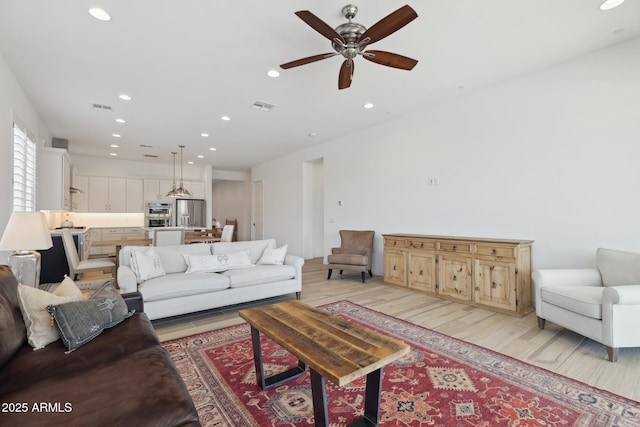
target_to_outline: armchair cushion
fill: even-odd
[[[597,266],[602,276],[602,281],[604,286],[640,285],[640,253],[629,252],[609,249],[599,248],[596,255]]]
[[[362,266],[366,267],[370,258],[364,255],[346,254],[333,254],[328,256],[328,264],[345,265]]]
[[[602,301],[603,287],[581,286],[554,286],[542,288],[541,292],[543,300],[548,303],[580,314],[591,318],[598,319],[602,319]]]

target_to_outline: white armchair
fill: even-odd
[[[546,320],[585,336],[606,346],[609,360],[613,362],[617,360],[619,347],[640,347],[640,334],[637,329],[640,324],[640,254],[599,248],[597,252],[597,269],[555,269],[534,271],[533,275],[536,310],[539,328],[544,329]]]

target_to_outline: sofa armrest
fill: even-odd
[[[640,284],[636,285],[630,285],[606,287],[603,292],[603,308],[607,305],[636,305],[640,306]]]
[[[134,310],[137,312],[144,312],[144,305],[142,295],[140,292],[132,292],[126,293],[121,295],[127,305],[129,311]]]
[[[284,261],[284,265],[289,265],[294,267],[296,271],[296,280],[298,284],[297,287],[297,292],[300,292],[302,289],[302,267],[304,264],[304,258],[294,255],[287,254]]]
[[[343,248],[339,247],[336,247],[331,249],[331,253],[335,255],[336,254],[341,254],[345,253],[345,250]]]
[[[121,295],[122,293],[137,292],[137,278],[135,274],[131,268],[124,265],[119,265],[117,272],[117,280]]]

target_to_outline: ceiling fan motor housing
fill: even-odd
[[[357,56],[365,47],[358,44],[361,36],[366,30],[366,27],[358,23],[352,22],[342,24],[334,29],[335,31],[343,37],[345,41],[344,45],[337,40],[337,39],[333,41],[332,45],[336,52],[343,55],[346,59],[351,59]]]

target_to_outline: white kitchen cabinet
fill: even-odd
[[[88,212],[95,212],[124,213],[129,212],[143,212],[144,208],[143,189],[142,179],[128,178],[90,176],[88,185],[89,189],[88,194]]]
[[[126,178],[126,212],[140,213],[144,212],[143,179],[138,179]]]
[[[191,194],[191,198],[200,199],[204,199],[205,197],[205,187],[203,182],[197,181],[193,181],[189,182],[185,182],[185,185],[190,192]]]
[[[145,202],[150,201],[166,201],[171,199],[166,196],[168,192],[172,190],[173,186],[173,182],[171,180],[151,179],[144,179],[143,190],[143,198]]]
[[[37,153],[37,159],[38,171],[36,181],[36,206],[38,210],[71,210],[71,164],[70,159],[66,150],[52,147],[39,147]]]

